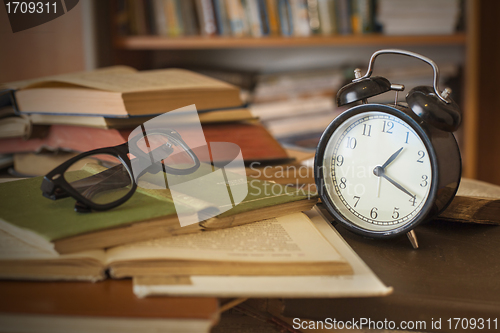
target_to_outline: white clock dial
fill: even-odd
[[[420,137],[411,126],[398,117],[382,112],[373,111],[360,113],[349,118],[338,127],[330,138],[326,148],[323,161],[325,186],[328,194],[337,210],[349,221],[364,229],[378,231],[395,229],[412,221],[422,209],[430,192],[432,177],[432,171],[429,153]]]

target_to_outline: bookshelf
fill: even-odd
[[[466,41],[466,33],[458,33],[451,35],[405,36],[391,36],[380,34],[317,36],[309,37],[266,37],[260,38],[244,37],[240,38],[222,37],[205,37],[199,36],[172,38],[157,36],[139,36],[119,37],[115,38],[114,43],[115,48],[125,50],[182,50],[242,48],[268,48],[322,46],[347,46],[386,45],[404,46],[413,45],[465,45]]]

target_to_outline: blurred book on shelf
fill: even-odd
[[[147,0],[143,1],[117,0],[116,17],[117,31],[121,36],[136,35],[156,35],[170,37],[176,37],[198,35],[206,36],[243,37],[289,36],[302,37],[317,35],[332,35],[365,34],[380,32],[391,35],[440,34],[452,34],[456,31],[462,9],[459,0],[427,0],[421,1],[401,0]]]
[[[461,15],[461,0],[421,0],[417,1],[411,0],[378,0],[378,12],[377,19],[383,27],[384,33],[390,35],[415,35],[452,34],[456,31]]]

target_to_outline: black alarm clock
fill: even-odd
[[[355,70],[355,80],[339,89],[336,100],[339,107],[357,102],[358,104],[346,110],[330,123],[322,135],[315,156],[315,181],[322,202],[320,208],[325,211],[331,220],[358,234],[372,238],[387,238],[407,234],[415,249],[419,246],[413,229],[421,222],[432,219],[447,207],[455,196],[461,177],[461,158],[458,145],[452,132],[459,127],[461,120],[460,108],[450,97],[450,89],[438,90],[439,72],[437,65],[430,59],[412,52],[394,49],[376,51],[371,57],[366,75],[361,76],[359,68]],[[406,96],[406,103],[397,103],[397,93],[405,88],[400,84],[391,84],[386,78],[372,76],[374,61],[380,54],[395,54],[413,57],[421,60],[432,66],[434,73],[433,86],[416,86]],[[384,104],[368,103],[367,99],[392,90],[396,92],[395,104]]]

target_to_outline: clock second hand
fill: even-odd
[[[377,190],[377,198],[381,197],[380,196],[381,179],[381,178],[382,177],[378,177]]]

